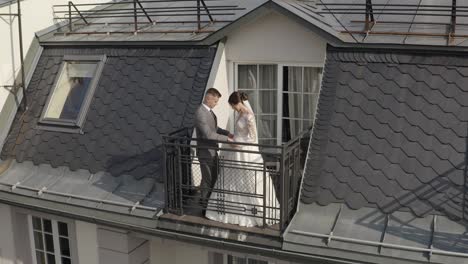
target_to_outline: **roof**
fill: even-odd
[[[54,168],[47,164],[35,165],[29,161],[19,163],[13,160],[3,162],[7,169],[0,176],[0,190],[16,195],[23,195],[50,201],[57,202],[94,209],[148,218],[153,218],[164,206],[164,187],[162,182],[152,178],[146,178],[139,180],[129,175],[121,175],[117,177],[105,172],[92,173],[87,170],[81,170],[71,171],[68,167],[62,166]]]
[[[0,0],[0,7],[4,7],[12,4],[16,2],[16,0]]]
[[[459,264],[467,263],[468,239],[466,225],[451,220],[444,216],[418,218],[409,212],[395,212],[391,214],[385,214],[374,208],[362,208],[357,210],[351,209],[345,205],[333,204],[326,206],[321,206],[317,204],[303,204],[293,220],[284,236],[283,250],[328,256],[355,261],[355,263],[372,263],[387,264],[441,263]]]
[[[468,120],[468,92],[465,85],[468,80],[468,64],[465,56],[444,54],[381,52],[329,48],[317,117],[309,150],[302,188],[300,209],[290,229],[299,231],[312,230],[316,233],[329,234],[341,204],[344,219],[335,226],[348,230],[342,236],[362,239],[380,243],[389,241],[389,226],[384,230],[386,216],[397,221],[397,226],[391,228],[396,234],[391,243],[418,247],[427,249],[431,244],[437,249],[467,252],[468,242],[466,235],[468,212],[465,202],[468,198],[466,183],[466,164]],[[458,243],[452,248],[434,242],[430,235],[435,215],[439,220],[434,226],[436,232],[448,232]],[[408,227],[425,230],[424,238],[399,234]],[[399,252],[397,257],[427,261],[428,256],[420,252],[415,257]],[[316,223],[301,221],[306,215],[324,218]],[[350,245],[352,251],[361,251],[363,247]],[[385,255],[374,250],[372,254]],[[366,222],[373,220],[372,226]]]
[[[145,9],[137,8],[138,30],[135,34],[135,29],[133,7],[133,1],[122,1],[115,3],[96,4],[99,5],[90,11],[80,11],[87,20],[85,24],[76,11],[72,14],[74,21],[72,31],[68,24],[68,5],[56,6],[56,15],[63,18],[63,22],[59,25],[39,33],[41,42],[46,43],[81,42],[149,42],[199,42],[219,31],[228,27],[233,22],[246,15],[269,0],[214,0],[206,1],[207,7],[213,19],[212,23],[202,5],[201,8],[201,26],[199,30],[197,15],[197,1],[154,1],[140,0],[141,6]],[[77,10],[84,9],[81,5],[77,4]],[[209,44],[215,43],[221,38],[217,38]]]
[[[272,0],[277,4],[315,26],[340,40],[340,42],[360,45],[367,44],[392,44],[402,46],[437,46],[466,47],[468,43],[468,20],[463,3],[459,2],[454,14],[456,23],[451,33],[452,9],[453,0],[410,0],[406,1],[396,0],[371,0],[375,23],[369,23],[366,28],[366,1],[338,0]]]
[[[162,136],[183,127],[193,127],[193,115],[202,100],[217,47],[179,48],[76,48],[48,48],[44,49],[27,90],[28,108],[26,112],[18,111],[0,157],[5,163],[13,160],[14,164],[0,176],[0,184],[8,186],[18,183],[17,190],[21,187],[32,188],[31,196],[38,198],[37,192],[44,188],[61,194],[45,196],[60,201],[68,195],[82,194],[89,198],[122,202],[126,205],[138,203],[149,207],[160,208],[164,201],[164,194],[162,186]],[[69,133],[41,129],[37,124],[62,62],[64,55],[103,55],[108,56],[81,133]]]
[[[365,1],[341,0],[214,0],[206,1],[207,8],[214,19],[212,23],[202,5],[201,7],[200,28],[198,25],[196,1],[191,0],[175,1],[150,1],[140,0],[143,8],[137,8],[138,28],[135,32],[133,2],[104,3],[89,11],[84,11],[86,6],[76,5],[87,22],[82,20],[78,12],[73,11],[72,16],[74,20],[71,31],[68,22],[68,5],[56,6],[56,17],[63,17],[63,22],[39,33],[41,43],[63,45],[67,43],[84,42],[114,44],[132,42],[145,43],[152,42],[176,44],[184,43],[210,45],[228,35],[230,31],[258,17],[272,9],[290,16],[333,44],[341,46],[388,45],[395,47],[428,47],[446,49],[464,49],[468,44],[468,26],[465,8],[459,4],[454,15],[456,24],[452,25],[452,0],[433,1],[429,0],[414,0],[401,2],[400,0],[372,0],[374,23],[365,24],[366,10]]]

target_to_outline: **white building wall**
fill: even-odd
[[[15,79],[20,71],[20,56],[18,26],[18,17],[1,16],[0,23],[0,36],[2,36],[2,41],[0,41],[0,150],[3,145],[4,140],[8,131],[13,117],[16,113],[16,105],[13,94],[3,86],[13,85]],[[25,0],[21,2],[22,17],[23,43],[24,56],[25,56],[35,36],[35,32],[53,25],[54,21],[52,5],[68,4],[68,0]],[[17,4],[12,4],[0,8],[0,13],[7,13],[12,14],[17,13]],[[72,0],[74,4],[106,2],[103,0]],[[86,10],[95,6],[88,6],[85,8],[80,6],[80,10]],[[25,76],[28,76],[26,71]]]
[[[244,62],[289,63],[324,63],[326,52],[326,41],[306,28],[287,17],[275,12],[273,12],[255,20],[252,25],[244,25],[240,29],[229,36],[226,47],[227,60],[232,61]]]
[[[16,256],[14,235],[14,228],[13,224],[12,211],[9,205],[0,204],[0,264],[16,264]]]
[[[230,94],[229,85],[228,67],[227,62],[226,55],[226,51],[227,50],[223,49],[218,67],[216,69],[216,65],[213,65],[213,73],[212,73],[215,77],[214,82],[212,86],[218,90],[219,90],[222,95],[218,103],[218,106],[214,108],[213,112],[214,111],[218,117],[221,116],[228,116],[232,110],[228,104],[228,98]],[[226,128],[228,119],[224,118],[218,119],[218,126],[222,128]],[[221,45],[225,48],[224,42],[219,45]]]
[[[304,65],[324,65],[326,54],[326,48],[327,42],[316,34],[298,23],[283,15],[272,11],[272,12],[256,19],[256,20],[242,27],[228,36],[225,46],[224,56],[217,73],[217,77],[214,87],[221,91],[223,96],[215,110],[220,125],[226,125],[230,128],[229,118],[232,118],[232,110],[226,101],[235,88],[235,80],[234,73],[235,63],[258,63]]]
[[[188,263],[193,264],[212,264],[209,261],[208,249],[203,247],[192,244],[188,244],[171,240],[157,238],[151,239],[150,252],[150,264],[165,264],[169,263],[174,264],[184,264]]]
[[[227,264],[227,256],[230,255],[243,258],[247,257],[256,260],[261,260],[266,261],[270,264],[298,264],[287,260],[281,260],[268,257],[237,252],[228,251],[221,247],[219,248],[212,248],[199,245],[172,240],[154,237],[151,241],[150,252],[150,260],[148,264],[188,264],[186,263],[195,264]],[[218,253],[224,255],[224,261],[221,263],[213,258],[213,253]]]
[[[77,251],[78,259],[79,263],[98,263],[98,253],[97,230],[97,225],[95,224],[79,221],[75,221],[76,239]]]
[[[150,242],[145,239],[140,238],[130,235],[130,231],[100,226],[97,230],[98,263],[103,264],[111,263],[114,264],[146,264],[149,262],[150,254]],[[88,263],[86,262],[80,262],[81,263]]]

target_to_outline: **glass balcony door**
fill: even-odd
[[[260,144],[276,145],[289,141],[297,136],[303,131],[312,127],[317,106],[322,75],[322,67],[300,66],[295,66],[275,64],[237,64],[236,79],[236,90],[246,92],[249,96],[249,100],[256,115]]]

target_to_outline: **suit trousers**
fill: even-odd
[[[214,154],[209,151],[205,149],[198,149],[197,154],[200,164],[201,176],[200,189],[200,198],[199,202],[203,209],[206,210],[207,205],[214,186],[217,180],[218,176],[218,155]]]

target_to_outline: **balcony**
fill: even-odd
[[[219,147],[215,148],[203,147],[197,147],[198,139],[191,137],[193,129],[184,128],[164,137],[164,142],[166,201],[165,216],[174,219],[185,220],[199,225],[239,229],[248,232],[257,231],[261,233],[269,230],[279,236],[285,229],[295,213],[310,131],[305,131],[291,141],[278,146],[241,143],[236,143],[237,147],[229,146],[230,142],[217,142]],[[218,153],[211,165],[214,169],[218,178],[213,189],[200,187],[202,176],[200,168],[200,160],[196,153],[202,149],[208,149]],[[254,219],[258,226],[251,228],[242,228],[232,224],[223,224],[219,222],[207,220],[202,213],[205,208],[212,213],[223,215],[228,214],[232,216],[246,216],[250,219]],[[232,151],[239,155],[247,154],[251,156],[262,157],[254,161],[242,161],[232,156]],[[205,191],[212,192],[211,199],[202,199],[199,194]],[[225,197],[236,197],[235,201]]]

